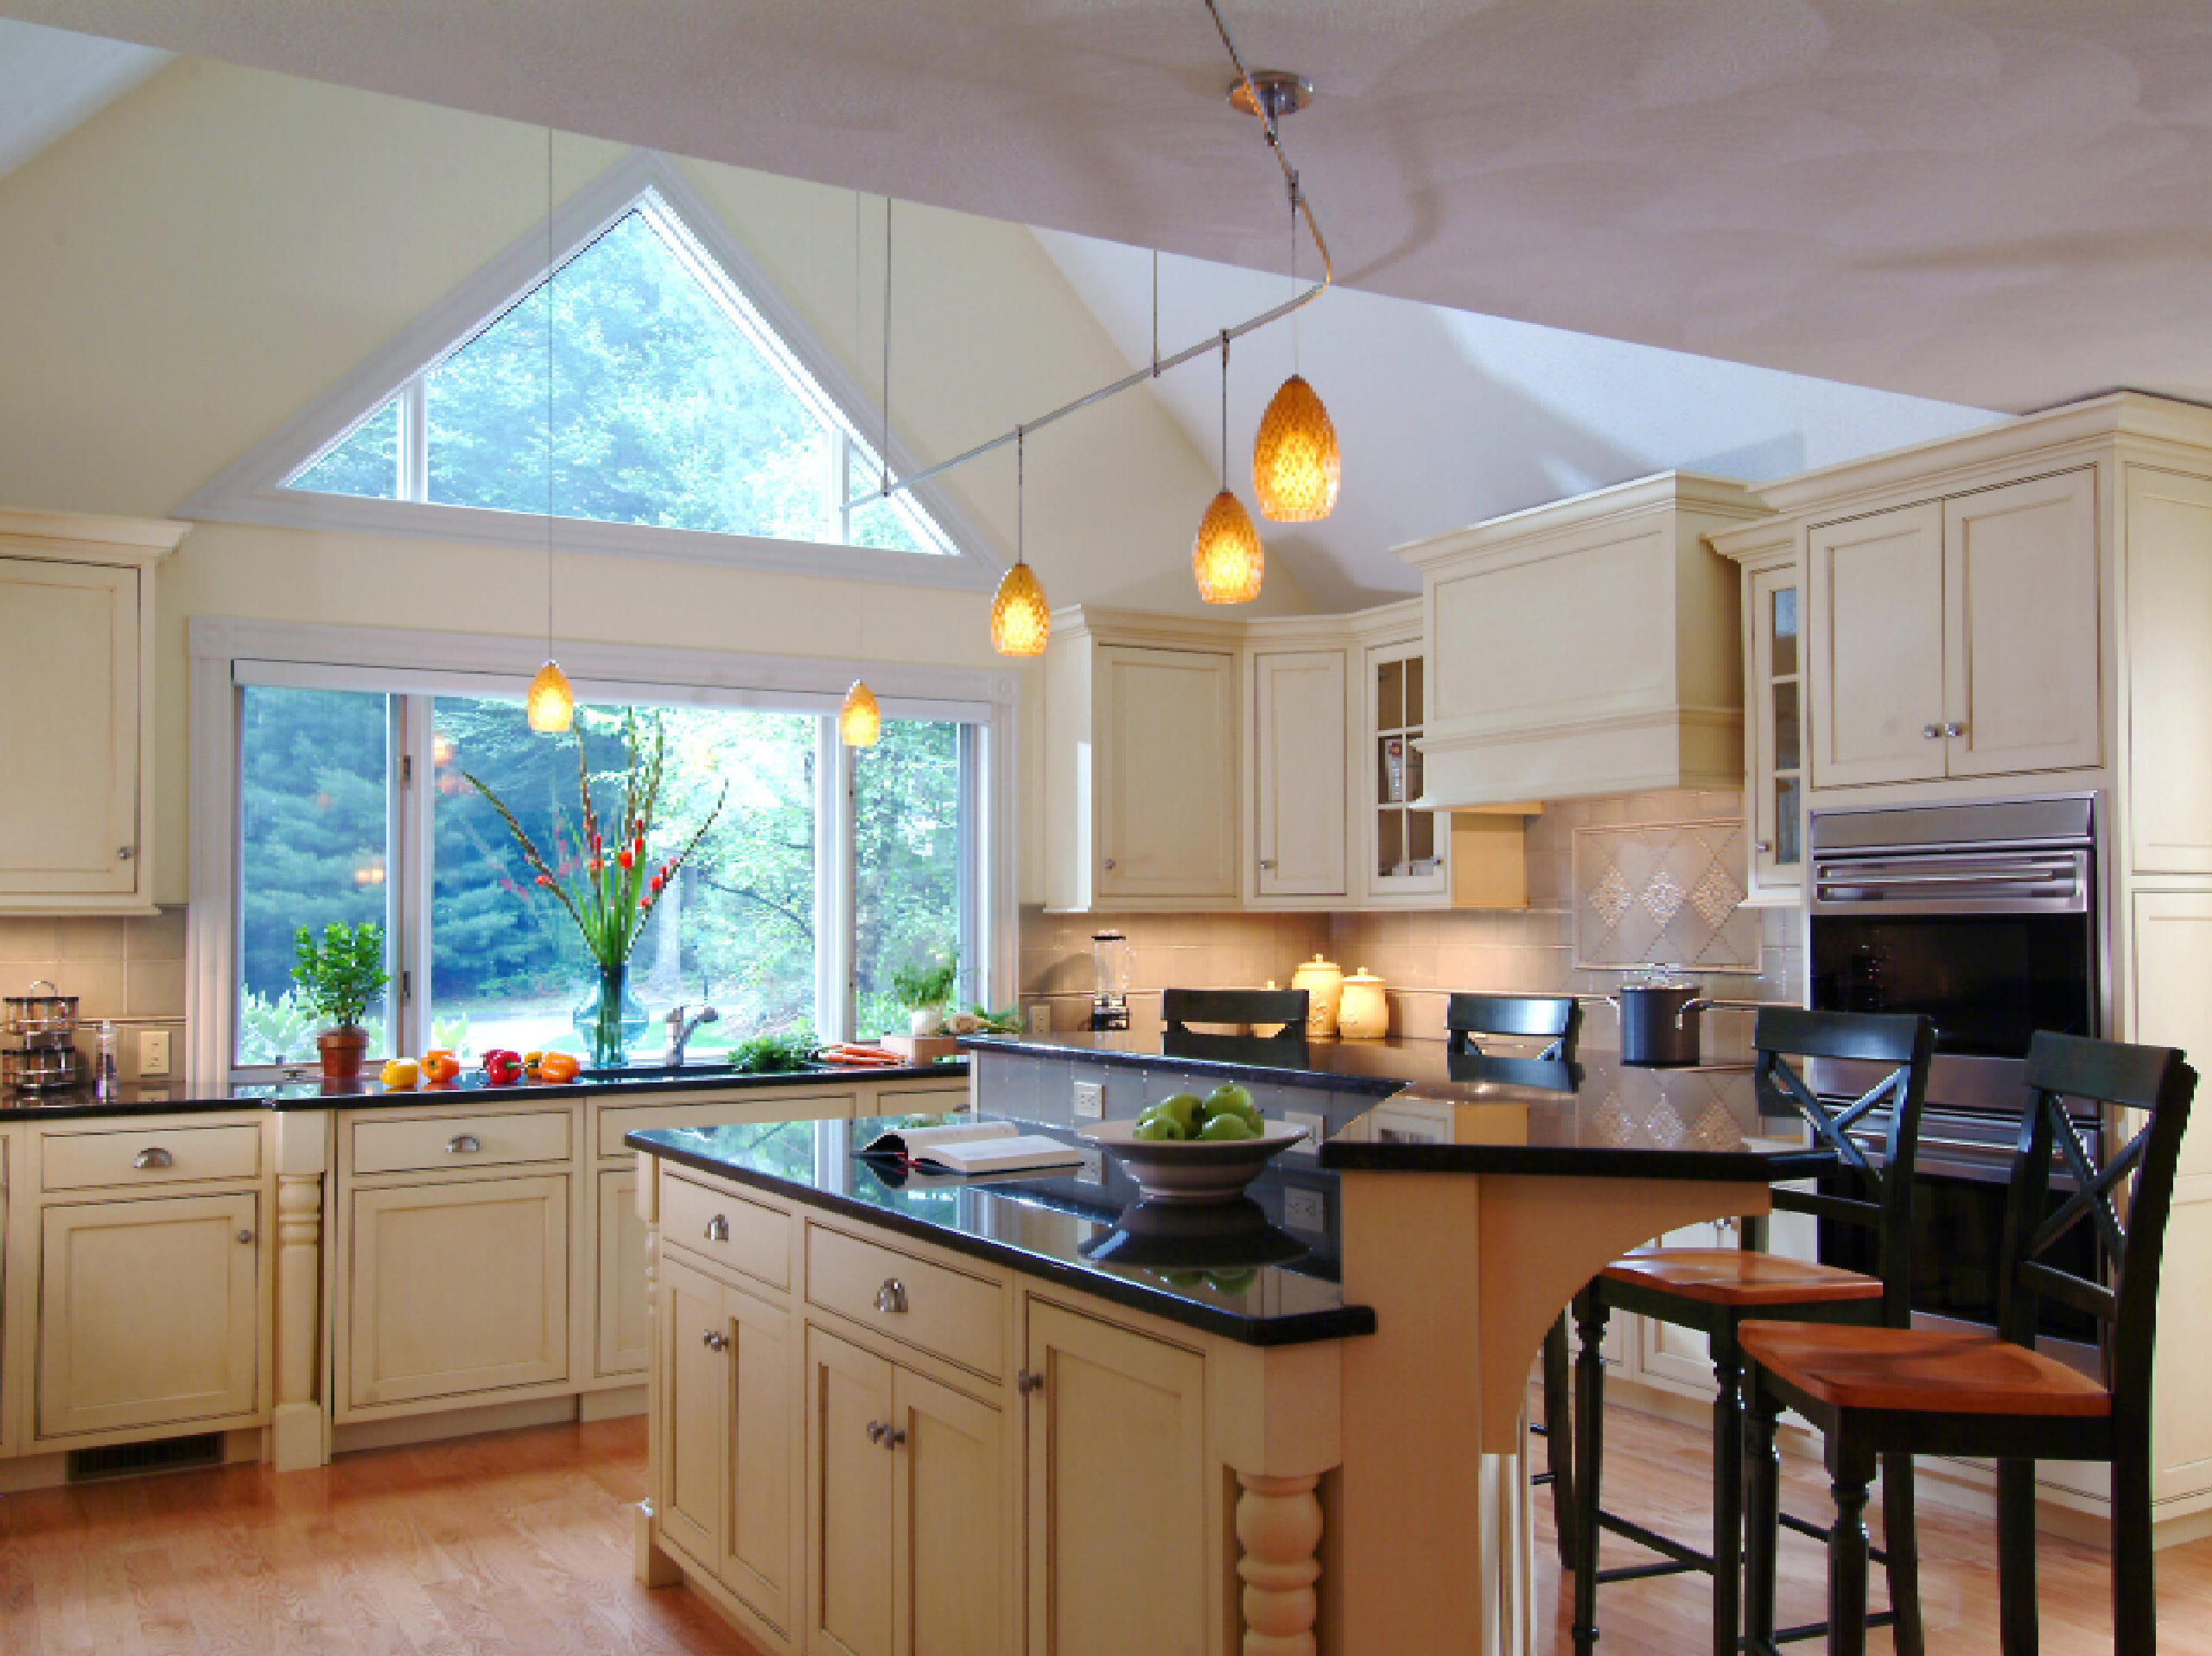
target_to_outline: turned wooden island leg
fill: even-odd
[[[304,1113],[279,1120],[276,1205],[274,1405],[270,1436],[270,1462],[279,1473],[313,1469],[328,1462],[328,1421],[319,1392],[323,1348],[321,1304],[324,1188],[330,1117],[324,1112]]]
[[[1243,1581],[1243,1656],[1315,1656],[1319,1601],[1315,1587],[1322,1570],[1318,1554],[1324,1524],[1316,1476],[1272,1476],[1239,1473],[1235,1526],[1241,1553],[1236,1570]]]
[[[675,1585],[682,1580],[682,1571],[673,1558],[659,1547],[654,1534],[655,1503],[662,1500],[660,1424],[664,1417],[661,1393],[664,1367],[659,1347],[657,1259],[658,1246],[657,1158],[639,1152],[635,1197],[646,1231],[644,1252],[648,1324],[651,1334],[648,1499],[637,1506],[633,1516],[633,1571],[637,1581],[651,1589]]]

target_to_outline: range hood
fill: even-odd
[[[1423,576],[1423,622],[1430,689],[1430,721],[1422,739],[1425,809],[1460,809],[1516,802],[1680,789],[1740,790],[1745,783],[1738,568],[1708,547],[1704,536],[1771,514],[1741,483],[1673,471],[1548,504],[1396,549]]]

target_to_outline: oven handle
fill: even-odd
[[[2006,1147],[1985,1142],[1959,1140],[1922,1133],[1917,1141],[1918,1147],[1955,1150],[1977,1153],[2010,1162],[2014,1152]],[[1847,1134],[1864,1148],[1878,1151],[1885,1148],[1885,1138],[1882,1135],[1851,1131]]]
[[[2085,911],[2088,904],[2088,854],[2075,851],[2043,857],[1963,857],[1945,861],[1926,859],[1815,861],[1813,897],[1817,904],[1870,908],[1912,906],[1919,911],[1942,911],[1929,906],[1942,903],[2021,905],[2022,911]]]

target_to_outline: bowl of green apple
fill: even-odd
[[[1179,1203],[1216,1202],[1237,1198],[1272,1158],[1306,1137],[1306,1129],[1263,1119],[1247,1088],[1226,1082],[1205,1097],[1182,1092],[1149,1105],[1135,1120],[1106,1122],[1084,1130],[1079,1136],[1114,1156],[1136,1182],[1145,1201]]]

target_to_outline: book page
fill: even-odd
[[[1020,1129],[1012,1122],[998,1120],[957,1123],[953,1125],[884,1131],[861,1149],[860,1154],[896,1154],[917,1157],[931,1146],[991,1139],[1009,1139],[1020,1136]]]

